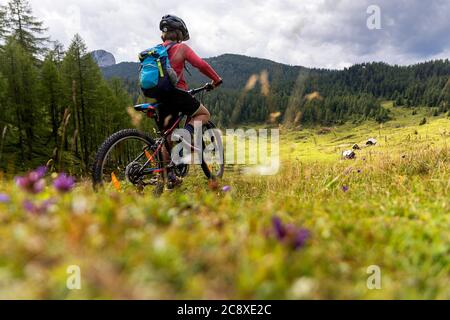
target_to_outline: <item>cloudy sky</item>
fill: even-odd
[[[370,61],[381,61],[400,64],[408,64],[435,58],[450,58],[450,0],[444,0],[270,0],[217,0],[213,1],[185,0],[166,0],[162,1],[144,0],[29,0],[36,16],[45,21],[51,36],[67,45],[75,33],[80,33],[85,40],[90,50],[104,49],[113,53],[118,61],[135,61],[137,53],[159,42],[159,20],[166,13],[176,14],[184,19],[188,26],[191,36],[190,45],[203,57],[216,56],[225,53],[234,53],[265,58],[289,64],[313,67],[340,68],[356,63]],[[374,11],[367,10],[372,4],[380,7],[381,29],[369,29],[366,21],[375,22],[371,18]],[[0,4],[8,1],[0,0]]]

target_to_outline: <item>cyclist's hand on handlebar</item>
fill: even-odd
[[[223,81],[222,77],[219,81],[215,82],[213,80],[213,86],[216,88],[222,85]]]
[[[213,80],[212,84],[214,87],[215,88],[216,88],[223,84],[223,80],[221,78],[219,81],[215,82]]]
[[[206,84],[206,89],[207,91],[211,91],[220,86],[223,82],[223,81],[221,78],[218,82],[214,82],[214,81],[210,83]]]
[[[215,88],[213,84],[214,83],[208,83],[205,85],[206,91],[210,92],[208,91],[211,91],[215,89]]]

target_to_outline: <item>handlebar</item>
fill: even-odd
[[[212,83],[208,83],[201,87],[194,89],[189,90],[188,93],[192,94],[190,95],[195,95],[201,92],[206,91],[210,91],[214,90],[217,86],[222,84],[222,81],[220,81],[215,87]]]
[[[201,87],[194,89],[189,90],[188,93],[192,95],[195,95],[201,92],[206,91],[210,91],[214,89],[214,88],[211,83],[207,83],[207,84],[202,87]]]

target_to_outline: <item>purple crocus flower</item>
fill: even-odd
[[[307,230],[302,228],[298,228],[292,224],[284,225],[279,217],[274,216],[272,220],[273,227],[276,239],[281,242],[291,247],[296,250],[297,250],[303,247],[310,236],[310,232]]]
[[[222,189],[223,192],[226,193],[230,191],[231,191],[231,187],[229,186],[224,186]]]
[[[45,187],[45,180],[43,179],[47,171],[47,167],[40,167],[35,170],[28,173],[27,175],[23,176],[16,177],[16,183],[19,187],[28,192],[33,194],[37,194],[43,191]]]
[[[37,168],[34,172],[38,177],[40,179],[44,178],[45,174],[47,173],[48,169],[46,166],[41,166]]]
[[[0,193],[0,203],[9,203],[10,201],[10,199],[9,195],[8,195],[4,193]]]
[[[276,216],[275,215],[272,219],[272,222],[274,230],[276,237],[278,240],[282,240],[285,236],[286,235],[286,231],[285,227],[282,222],[280,218]]]
[[[26,199],[23,203],[23,208],[30,213],[35,213],[36,209],[36,207],[31,201],[27,200]]]
[[[60,173],[57,178],[54,180],[53,185],[56,190],[62,193],[65,193],[70,191],[75,185],[75,179],[72,177],[64,173]]]
[[[347,185],[343,185],[345,186],[342,186],[342,191],[344,192],[348,192],[349,191],[349,187]]]
[[[294,249],[299,249],[305,246],[306,242],[309,238],[310,237],[310,233],[308,230],[304,229],[298,229],[296,231],[294,239],[293,244]]]
[[[26,199],[23,203],[23,208],[29,213],[35,215],[41,215],[46,213],[53,204],[54,202],[51,198],[47,200],[42,202],[43,203],[36,204]]]

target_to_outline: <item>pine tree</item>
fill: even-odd
[[[8,122],[8,115],[9,113],[7,109],[7,105],[6,101],[7,97],[6,93],[7,87],[7,82],[0,69],[0,110],[2,110],[0,113],[0,130],[2,130],[3,126],[7,124]],[[0,61],[3,61],[3,56],[2,58],[1,56]]]
[[[56,63],[59,65],[63,60],[65,53],[63,44],[61,43],[57,40],[56,40],[52,42],[53,46],[52,53],[53,53],[53,57]]]
[[[18,133],[20,152],[22,160],[28,159],[31,160],[33,155],[33,145],[35,138],[35,124],[40,122],[41,115],[40,112],[36,112],[37,108],[35,96],[37,79],[36,70],[32,62],[32,58],[29,52],[26,52],[15,40],[10,39],[5,46],[1,64],[3,74],[7,81],[8,109],[13,110],[14,114],[13,124],[17,129]],[[28,150],[25,156],[25,144]]]
[[[38,20],[33,15],[31,7],[27,0],[10,0],[8,4],[8,24],[12,35],[22,47],[36,57],[44,50],[45,52],[45,47],[49,38],[42,35],[48,30],[43,27],[43,22]]]
[[[5,7],[1,6],[0,7],[0,40],[2,43],[5,39],[8,33],[7,26],[7,12]]]
[[[65,81],[65,88],[68,105],[71,105],[71,112],[74,125],[74,150],[80,158],[83,165],[86,166],[87,162],[87,146],[83,123],[86,124],[86,116],[83,112],[85,109],[85,94],[84,90],[85,82],[85,68],[82,62],[83,56],[86,55],[87,49],[81,37],[77,34],[75,35],[63,61],[62,68],[63,74]],[[80,151],[78,148],[79,145]]]
[[[444,86],[440,94],[440,101],[445,104],[448,105],[450,104],[450,77],[449,77]]]
[[[87,169],[91,155],[97,149],[101,139],[104,139],[104,120],[103,116],[110,111],[109,109],[114,103],[114,95],[102,77],[100,69],[87,51],[86,45],[83,40],[79,35],[75,35],[74,39],[69,47],[65,56],[61,67],[66,104],[70,106],[70,111],[73,116],[72,118],[74,131],[75,151],[76,155],[80,160],[85,170]]]
[[[42,66],[41,73],[41,81],[40,100],[46,108],[49,115],[50,115],[50,119],[52,131],[51,135],[56,147],[58,143],[58,130],[63,111],[62,98],[62,83],[60,71],[57,64],[56,52],[52,51],[46,57]]]

